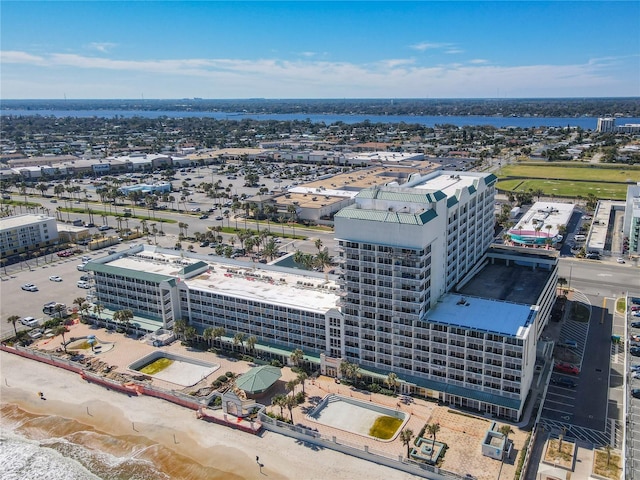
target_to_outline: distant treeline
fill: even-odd
[[[110,110],[149,111],[244,112],[252,114],[335,114],[382,115],[461,116],[481,115],[558,117],[566,117],[618,115],[632,117],[640,117],[640,97],[629,98],[568,98],[538,99],[240,99],[234,100],[192,99],[158,100],[149,99],[97,100],[3,100],[0,108],[5,111],[15,109],[50,110]]]

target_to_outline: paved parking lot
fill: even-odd
[[[42,312],[43,304],[53,301],[64,303],[69,307],[73,307],[73,300],[80,297],[86,297],[91,290],[76,287],[77,282],[84,273],[77,269],[77,265],[82,263],[82,256],[88,256],[93,258],[107,254],[105,249],[98,252],[86,252],[66,258],[60,258],[55,255],[39,258],[37,263],[34,259],[28,261],[28,266],[24,264],[7,267],[7,275],[3,271],[1,277],[2,308],[0,314],[0,330],[2,337],[13,332],[13,326],[6,321],[12,314],[22,317],[31,316],[41,320],[50,318]],[[22,290],[21,286],[27,283],[32,283],[38,287],[38,291],[32,292]],[[62,277],[62,282],[50,281],[48,277],[55,275]],[[22,325],[17,324],[18,330],[25,329]]]
[[[627,461],[626,468],[627,478],[630,480],[636,480],[640,479],[640,398],[636,398],[630,394],[632,389],[640,389],[640,379],[636,379],[630,371],[631,365],[640,365],[640,357],[629,355],[627,363],[627,402],[627,446],[626,453]],[[640,335],[640,328],[636,328],[629,326],[633,322],[640,321],[640,317],[634,316],[628,309],[627,322],[627,329],[628,335]],[[640,298],[640,291],[630,292],[630,297]]]

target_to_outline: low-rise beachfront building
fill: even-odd
[[[2,218],[0,221],[0,256],[3,258],[44,247],[55,245],[58,241],[58,233],[56,219],[50,216],[34,214],[23,214]]]
[[[517,245],[530,246],[553,246],[562,241],[564,236],[559,231],[568,224],[576,205],[564,203],[536,202],[522,217],[515,226],[508,230],[508,234],[512,242]]]
[[[151,331],[161,328],[172,328],[176,320],[185,319],[202,334],[205,328],[225,328],[225,337],[233,338],[237,333],[257,337],[258,349],[270,346],[291,351],[301,347],[305,353],[317,356],[329,348],[326,332],[330,323],[342,317],[336,306],[338,298],[335,277],[316,272],[301,274],[296,270],[281,267],[243,262],[218,257],[204,256],[148,246],[138,246],[127,251],[89,262],[85,269],[94,272],[97,298],[103,307],[110,311],[129,309],[143,323],[142,328]]]

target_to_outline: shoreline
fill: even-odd
[[[356,478],[366,471],[369,480],[413,479],[415,476],[327,449],[314,449],[303,446],[294,439],[266,431],[256,436],[196,419],[195,412],[165,401],[145,396],[128,396],[84,381],[78,374],[5,352],[0,352],[3,377],[0,387],[0,402],[4,405],[14,405],[30,414],[61,417],[75,421],[115,437],[127,436],[139,437],[142,444],[156,443],[173,452],[189,459],[196,464],[209,470],[207,479],[216,471],[219,478],[251,479],[266,476],[277,479],[302,478],[308,479],[343,478]],[[255,456],[260,456],[261,470],[257,464]],[[40,399],[38,392],[43,392],[45,400]]]

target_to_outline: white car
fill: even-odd
[[[38,291],[38,287],[36,285],[29,283],[22,285],[22,290],[33,292]]]
[[[626,261],[622,258],[620,257],[616,259],[617,263],[622,264],[626,263],[624,262]]]
[[[54,275],[49,277],[49,280],[55,282],[62,282],[62,278],[56,275]]]
[[[20,319],[20,323],[26,326],[33,327],[37,326],[38,324],[38,320],[33,317],[22,317],[24,318]]]

